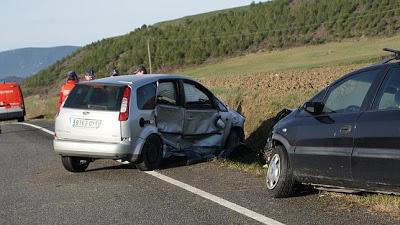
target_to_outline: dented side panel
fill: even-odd
[[[197,135],[208,134],[212,134],[222,131],[216,127],[216,122],[220,113],[216,110],[212,109],[209,110],[186,110],[185,115],[183,133],[186,136]]]
[[[184,109],[182,107],[176,106],[162,105],[158,105],[156,108],[156,113],[157,125],[158,129],[160,132],[177,134],[182,134],[183,132],[184,113]]]

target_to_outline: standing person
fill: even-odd
[[[62,104],[65,100],[71,91],[79,81],[78,77],[74,71],[69,71],[67,75],[67,80],[65,84],[63,85],[59,94],[58,107],[59,110]]]
[[[111,76],[119,76],[119,72],[115,67],[112,72]]]
[[[134,73],[134,74],[138,75],[147,74],[147,71],[143,64],[142,64],[138,66]]]
[[[94,80],[96,78],[95,73],[93,69],[89,69],[87,70],[86,70],[84,75],[83,80],[86,81]]]

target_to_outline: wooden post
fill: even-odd
[[[148,53],[149,67],[150,74],[152,74],[152,68],[151,57],[150,50],[149,39],[147,39],[147,45]]]

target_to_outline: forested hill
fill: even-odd
[[[147,43],[149,43],[151,53],[153,72],[166,71],[184,66],[197,65],[214,58],[224,57],[249,52],[336,41],[349,38],[376,36],[388,36],[397,34],[400,29],[400,0],[275,0],[264,3],[252,3],[250,6],[204,14],[200,16],[186,17],[182,19],[169,22],[160,23],[153,26],[143,26],[123,36],[98,41],[82,48],[66,58],[33,76],[25,80],[24,84],[29,93],[35,92],[36,87],[49,85],[63,78],[68,70],[73,69],[80,73],[90,66],[101,76],[108,75],[114,65],[123,73],[130,73],[135,66],[143,63],[148,67]]]

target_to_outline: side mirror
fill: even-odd
[[[304,107],[305,111],[313,115],[318,115],[322,114],[324,106],[324,103],[320,102],[306,102],[304,105]]]

